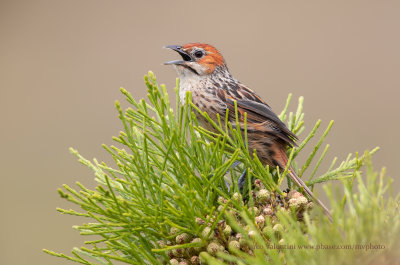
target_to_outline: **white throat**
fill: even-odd
[[[179,93],[180,99],[183,104],[185,103],[186,95],[188,91],[192,92],[199,90],[207,85],[208,76],[206,75],[199,75],[184,67],[180,66],[175,66],[175,68],[178,74],[179,80]]]

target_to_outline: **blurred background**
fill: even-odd
[[[65,183],[74,186],[75,180],[94,188],[93,174],[69,153],[68,147],[76,147],[85,158],[111,161],[100,144],[112,144],[111,138],[122,129],[114,105],[115,100],[124,101],[118,87],[125,87],[138,99],[145,97],[146,93],[143,77],[149,69],[155,72],[160,83],[165,83],[172,95],[176,75],[172,67],[163,66],[163,62],[177,58],[176,53],[160,48],[165,45],[204,42],[215,45],[223,54],[233,75],[239,80],[252,88],[279,113],[283,107],[288,93],[294,93],[294,104],[299,96],[305,96],[306,132],[311,129],[317,119],[323,119],[322,127],[326,127],[330,120],[335,120],[334,128],[325,142],[331,145],[324,168],[335,155],[341,160],[351,152],[362,152],[380,145],[381,149],[373,158],[376,169],[386,166],[389,175],[395,178],[393,191],[398,193],[400,185],[396,175],[399,156],[398,148],[400,79],[400,1],[351,1],[347,0],[327,1],[236,1],[162,1],[158,3],[146,1],[1,1],[0,6],[0,90],[1,146],[0,155],[1,173],[0,264],[72,264],[42,253],[43,248],[69,254],[72,246],[81,246],[86,238],[80,236],[70,226],[86,221],[75,217],[63,216],[56,212],[56,207],[72,208],[72,205],[59,198],[56,189]]]

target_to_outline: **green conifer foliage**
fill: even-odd
[[[194,111],[198,111],[187,94],[186,106],[180,104],[177,81],[176,96],[176,106],[172,107],[165,85],[158,85],[152,72],[144,78],[148,91],[148,100],[136,101],[128,91],[121,89],[131,107],[123,110],[117,101],[116,105],[123,128],[118,137],[114,137],[117,146],[103,146],[116,162],[113,167],[102,162],[86,160],[75,149],[70,150],[81,162],[92,170],[99,185],[93,190],[77,182],[77,189],[64,184],[58,193],[64,198],[80,207],[81,211],[56,209],[64,214],[88,217],[88,222],[73,228],[89,238],[84,247],[74,248],[71,256],[44,249],[49,254],[83,264],[112,264],[116,262],[130,264],[316,264],[322,263],[355,264],[368,262],[380,264],[389,263],[399,258],[396,249],[400,232],[399,198],[386,195],[392,180],[384,176],[384,170],[377,174],[372,168],[370,157],[378,148],[360,155],[350,156],[336,166],[336,157],[330,167],[322,173],[320,166],[328,150],[329,144],[320,150],[334,122],[329,123],[319,139],[315,139],[321,124],[319,119],[297,148],[288,149],[289,159],[297,172],[311,186],[334,180],[342,184],[345,195],[339,195],[330,184],[324,187],[329,197],[333,216],[333,224],[288,180],[289,190],[282,186],[288,172],[263,166],[253,150],[247,150],[246,130],[233,129],[230,123],[213,122],[205,112],[204,116],[220,133],[213,133],[198,126]],[[299,98],[297,111],[288,113],[291,94],[286,105],[279,117],[288,124],[289,129],[298,135],[307,132],[304,125],[303,98]],[[296,163],[296,157],[314,140],[314,147],[302,165]],[[248,173],[244,190],[238,190],[237,178],[245,168]],[[232,168],[234,161],[242,162],[239,166]],[[366,173],[360,170],[366,163]]]

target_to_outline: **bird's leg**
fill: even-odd
[[[233,169],[241,163],[241,162],[237,160],[233,162],[230,168],[231,169]]]
[[[242,191],[244,187],[247,173],[247,168],[246,168],[241,175],[238,180],[237,184],[240,191]]]
[[[241,162],[237,160],[232,163],[234,164],[232,164],[227,172],[235,168],[240,164],[241,164]],[[225,184],[228,190],[229,193],[230,191],[230,185],[225,179]],[[243,174],[239,177],[238,184],[240,180],[242,177],[243,179]],[[245,173],[247,171],[245,170],[243,173]],[[243,184],[242,185],[243,187]]]
[[[242,193],[243,187],[244,187],[247,173],[247,169],[245,169],[240,176],[237,183],[239,191],[241,191]],[[230,169],[233,169],[241,163],[241,162],[236,160],[231,166]],[[228,187],[228,192],[230,189],[230,187],[226,186]],[[225,180],[226,185],[230,185],[226,182]]]

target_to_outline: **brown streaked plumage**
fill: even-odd
[[[211,118],[217,120],[217,112],[223,120],[228,109],[229,113],[228,119],[234,127],[239,126],[243,128],[244,113],[247,112],[247,132],[248,144],[250,151],[255,149],[260,160],[265,164],[275,167],[286,168],[288,160],[286,153],[286,149],[287,145],[294,146],[297,138],[277,116],[267,104],[252,90],[234,79],[229,72],[224,59],[217,49],[210,45],[201,43],[192,43],[181,46],[170,45],[165,47],[175,50],[182,56],[182,60],[173,61],[166,63],[174,65],[180,79],[180,98],[184,101],[187,90],[192,92],[192,101],[201,111],[206,111]],[[289,175],[298,186],[303,188],[306,193],[321,206],[330,219],[332,219],[329,211],[324,204],[320,201],[297,175],[290,165],[290,170]],[[197,115],[201,125],[210,130],[214,130],[201,115]],[[239,124],[236,124],[234,100],[237,104],[239,119]]]

